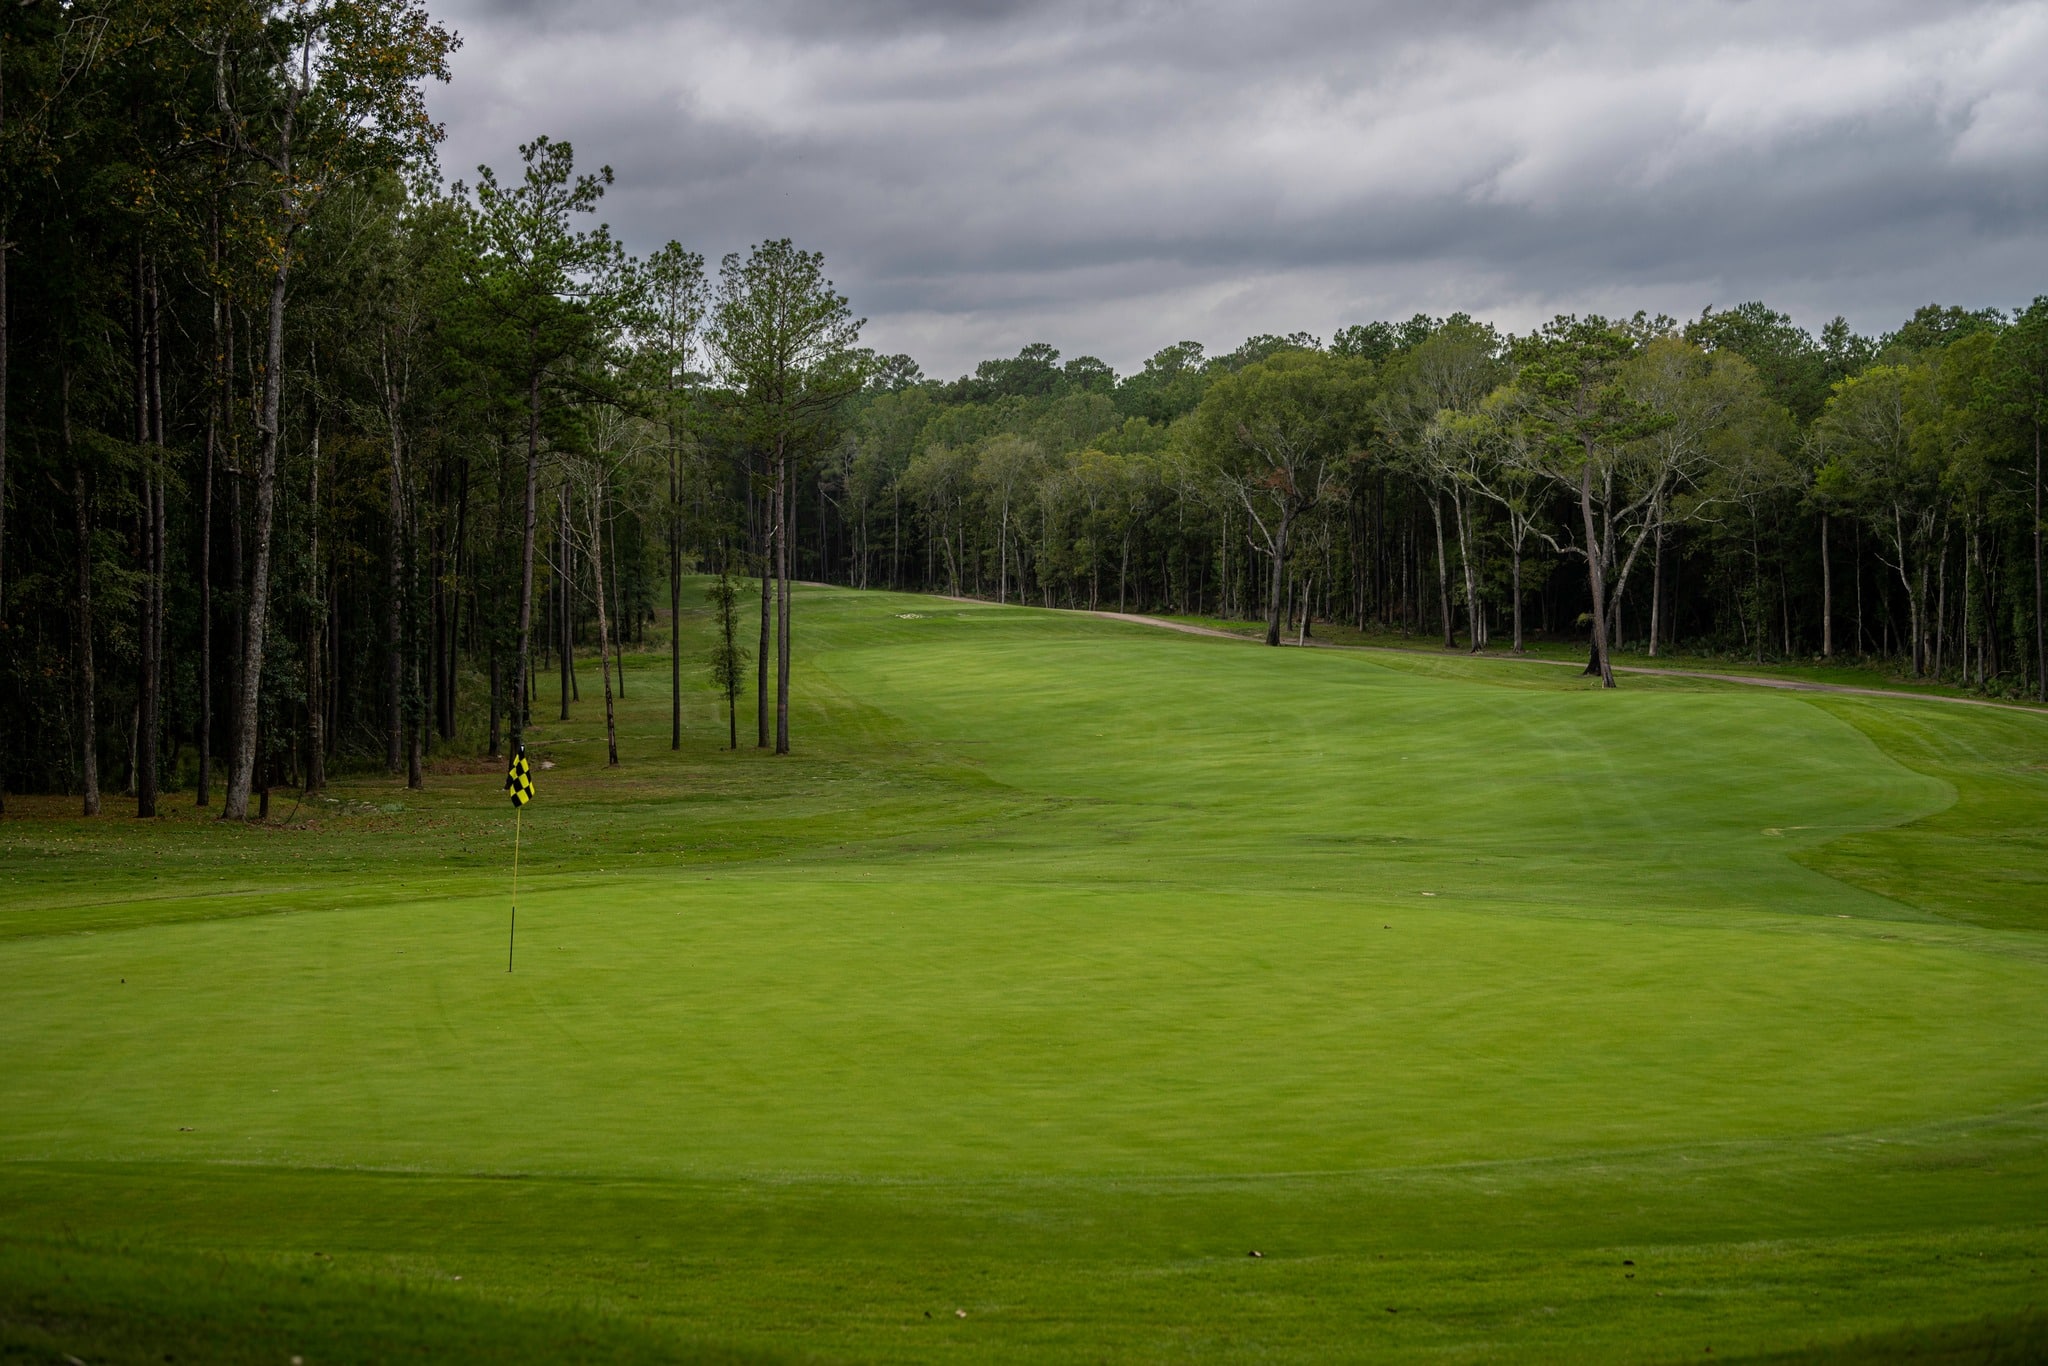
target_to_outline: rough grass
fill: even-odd
[[[635,658],[619,771],[604,771],[599,704],[533,735],[540,798],[524,819],[518,972],[503,971],[511,816],[492,773],[440,773],[426,795],[373,783],[340,788],[270,828],[228,829],[187,811],[148,825],[11,800],[0,848],[0,1349],[46,1359],[497,1357],[628,1360],[740,1352],[856,1358],[1646,1359],[2038,1353],[2048,1206],[2048,726],[2029,716],[1907,701],[1794,696],[1667,679],[1600,695],[1566,672],[1497,662],[1271,650],[1046,612],[824,590],[800,594],[797,756],[729,755],[709,690],[691,697],[685,751],[667,751],[665,660]]]

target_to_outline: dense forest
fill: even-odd
[[[870,349],[818,256],[782,239],[707,261],[677,242],[636,259],[598,219],[611,169],[580,170],[570,145],[538,136],[500,170],[444,180],[427,96],[459,40],[410,0],[137,0],[8,5],[0,36],[0,777],[6,791],[130,792],[145,816],[171,791],[237,819],[264,810],[271,786],[319,787],[331,771],[383,768],[422,784],[433,752],[504,754],[539,707],[565,715],[588,687],[610,716],[626,650],[665,650],[675,745],[688,691],[716,689],[752,712],[754,742],[788,752],[794,580],[929,590],[1058,608],[1138,610],[1261,621],[1272,644],[1332,621],[1473,650],[1571,638],[1611,685],[1611,650],[1716,652],[1761,661],[1856,656],[1987,693],[2048,699],[2042,604],[2042,425],[2048,421],[2048,297],[2008,311],[1928,306],[1875,339],[1834,320],[1816,337],[1761,302],[1676,319],[1565,317],[1518,337],[1461,314],[1250,339],[1223,355],[1180,341],[1129,374],[1037,344],[948,383]],[[715,659],[682,656],[665,621],[709,609],[723,625]]]

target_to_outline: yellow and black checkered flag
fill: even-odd
[[[533,799],[534,790],[529,761],[522,747],[512,756],[505,780],[505,789],[512,803],[517,807],[522,807]]]

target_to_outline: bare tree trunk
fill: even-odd
[[[211,792],[214,688],[212,576],[213,559],[215,475],[221,426],[227,419],[224,389],[228,381],[224,363],[224,303],[217,286],[210,290],[213,360],[209,367],[209,394],[204,446],[203,488],[200,515],[200,599],[199,610],[200,652],[198,686],[199,718],[197,730],[198,768],[195,806],[202,808],[210,805]],[[211,264],[218,273],[220,228],[217,208],[209,214],[209,248]]]
[[[137,817],[154,817],[157,795],[154,734],[157,723],[159,669],[156,598],[161,586],[161,571],[155,557],[156,542],[157,452],[151,452],[151,329],[155,319],[144,245],[137,240],[131,278],[131,328],[133,373],[134,441],[141,458],[141,496],[137,511],[135,556],[140,572],[137,627],[138,677],[130,740],[129,793],[137,798]]]
[[[1284,575],[1291,532],[1291,511],[1283,507],[1277,539],[1271,545],[1271,573],[1268,602],[1268,623],[1265,642],[1268,646],[1278,647],[1281,636],[1281,620],[1284,602]]]
[[[2044,622],[2043,489],[2042,434],[2041,424],[2037,419],[2034,429],[2033,509],[2034,619],[2036,641],[2035,674],[2037,701],[2048,702],[2048,622]]]
[[[319,487],[321,467],[321,429],[316,415],[310,438],[309,510],[309,559],[312,581],[313,622],[308,633],[307,656],[307,698],[306,791],[318,791],[326,786],[324,681],[322,675],[322,646],[327,624],[326,592],[321,560]]]
[[[680,750],[682,731],[680,621],[681,589],[681,491],[678,459],[672,439],[669,464],[670,505],[667,514],[669,589],[671,612],[671,749]],[[721,565],[722,572],[730,567]]]
[[[91,507],[87,471],[74,457],[70,419],[70,374],[68,364],[60,359],[60,438],[66,462],[72,466],[76,563],[74,678],[80,740],[82,815],[97,816],[101,808],[97,754],[96,713],[91,582],[92,556]]]
[[[222,819],[245,820],[256,774],[261,679],[267,626],[283,371],[283,325],[289,273],[289,256],[278,265],[272,284],[266,335],[262,395],[258,420],[258,465],[255,494],[253,560],[247,593],[243,647],[237,705],[235,748]]]
[[[1653,550],[1653,577],[1649,624],[1648,654],[1652,659],[1658,656],[1662,620],[1664,523],[1660,515],[1655,530],[1655,540]]]
[[[1820,521],[1821,533],[1820,542],[1823,577],[1822,652],[1824,658],[1833,658],[1832,614],[1832,578],[1830,554],[1830,516],[1823,510]]]
[[[573,582],[569,571],[571,547],[569,505],[570,489],[565,482],[559,491],[554,586],[560,701],[559,720],[570,720],[573,679],[573,638],[571,608]]]
[[[1523,541],[1521,532],[1516,532],[1511,549],[1511,569],[1513,604],[1513,653],[1518,655],[1524,653],[1522,562]]]
[[[1443,637],[1442,646],[1446,651],[1455,648],[1455,625],[1451,610],[1446,547],[1440,493],[1432,491],[1430,502],[1430,508],[1434,522],[1437,559],[1440,613]]]
[[[396,776],[402,764],[404,667],[403,628],[406,603],[402,445],[400,432],[397,393],[391,381],[388,352],[382,358],[384,396],[388,426],[387,527],[388,531],[386,629],[386,771]]]
[[[626,603],[623,577],[619,570],[616,536],[610,541],[612,558],[610,580],[614,621],[619,627],[613,638],[614,657],[617,668],[617,692],[620,699],[627,697],[626,681],[623,657],[623,645],[630,630],[631,609]],[[596,511],[600,518],[604,517],[604,485],[600,484],[599,505]]]
[[[619,764],[612,684],[609,619],[606,604],[601,504],[602,485],[591,488],[586,500],[586,517],[589,530],[603,685],[609,766],[615,767]]]
[[[522,539],[521,591],[518,615],[518,648],[513,664],[513,686],[511,690],[510,736],[513,753],[521,752],[527,720],[533,607],[533,576],[537,525],[540,452],[540,370],[537,366],[529,372],[527,457],[524,484],[524,509]]]
[[[1587,673],[1597,672],[1606,688],[1615,687],[1607,639],[1605,578],[1601,545],[1597,538],[1591,495],[1592,453],[1587,449],[1582,469],[1579,494],[1589,574],[1589,589],[1591,600],[1591,644],[1593,655]]]
[[[757,748],[768,748],[770,743],[769,706],[769,675],[771,651],[770,616],[773,602],[772,585],[773,554],[776,529],[769,511],[774,501],[772,495],[767,506],[757,506],[755,510],[755,533],[761,559],[759,636],[757,658]]]
[[[1470,652],[1479,653],[1485,644],[1485,626],[1479,597],[1472,545],[1473,539],[1465,512],[1462,491],[1453,494],[1453,507],[1461,553],[1463,583],[1467,602]]]
[[[776,538],[777,564],[777,665],[775,754],[785,755],[790,752],[789,713],[791,666],[791,593],[790,578],[791,505],[794,501],[794,461],[779,451],[777,459],[778,472],[775,512],[780,530]]]

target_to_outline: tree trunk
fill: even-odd
[[[384,359],[384,386],[388,421],[387,520],[386,687],[386,772],[396,776],[403,760],[404,622],[406,603],[402,446],[398,419],[396,391],[391,383],[388,354]]]
[[[1479,599],[1472,544],[1473,539],[1466,515],[1462,492],[1453,495],[1453,507],[1461,553],[1462,578],[1467,602],[1470,652],[1479,653],[1485,644],[1485,625]]]
[[[772,579],[776,530],[771,510],[774,499],[772,494],[767,505],[755,508],[756,541],[761,557],[759,637],[757,655],[757,748],[767,748],[771,744],[769,717],[770,698],[769,675],[771,652],[770,616],[773,604]]]
[[[529,372],[527,457],[524,484],[521,575],[521,590],[518,614],[518,644],[513,666],[513,684],[510,701],[510,737],[513,754],[521,753],[527,720],[533,605],[533,577],[537,527],[540,436],[541,371],[537,366]],[[537,350],[537,336],[530,338]]]
[[[775,754],[786,755],[790,752],[789,729],[789,695],[791,672],[791,593],[790,578],[791,505],[794,501],[794,463],[782,452],[778,452],[775,512],[780,529],[776,538],[777,564],[777,665]]]
[[[680,620],[681,590],[681,491],[678,458],[672,440],[669,464],[670,505],[667,514],[669,589],[671,612],[671,749],[680,750],[682,731]],[[721,572],[726,572],[730,566],[721,565]]]
[[[281,417],[284,313],[289,279],[289,256],[278,265],[272,284],[266,333],[263,385],[258,422],[258,465],[255,494],[253,559],[247,593],[233,759],[222,819],[246,820],[256,774],[260,694],[268,611],[269,582]]]
[[[560,698],[559,720],[570,720],[573,679],[573,640],[571,607],[573,583],[569,568],[571,552],[569,509],[570,489],[565,482],[558,493],[558,504],[554,588]]]
[[[92,556],[91,508],[87,470],[74,456],[70,419],[70,374],[68,364],[60,360],[60,438],[65,459],[72,469],[76,555],[74,677],[79,730],[82,815],[97,816],[101,808],[97,754],[96,713],[91,582]]]
[[[306,791],[316,791],[325,787],[325,709],[323,704],[322,645],[327,623],[325,592],[320,553],[320,514],[319,489],[321,454],[320,426],[316,418],[311,432],[309,490],[309,561],[312,579],[310,595],[313,603],[313,623],[308,633],[307,652],[307,698]]]
[[[2033,507],[2034,624],[2036,641],[2035,674],[2037,701],[2048,703],[2048,622],[2044,622],[2044,588],[2042,423],[2037,419],[2034,428]]]
[[[1282,614],[1284,603],[1284,576],[1291,531],[1291,510],[1282,507],[1278,537],[1271,545],[1272,570],[1269,587],[1268,622],[1265,644],[1276,648],[1280,643]]]
[[[1832,579],[1830,553],[1830,516],[1823,510],[1820,521],[1821,531],[1820,542],[1823,579],[1822,654],[1824,658],[1833,658],[1832,617]]]
[[[589,529],[600,652],[600,658],[607,733],[608,766],[617,767],[619,762],[611,675],[610,626],[606,605],[601,505],[603,489],[599,486],[592,489],[586,500],[586,516]]]
[[[200,649],[198,688],[199,717],[197,729],[198,768],[195,807],[210,806],[212,770],[213,708],[215,688],[213,644],[212,580],[215,476],[221,424],[226,420],[225,389],[227,377],[222,357],[224,345],[224,302],[216,289],[211,296],[213,359],[209,367],[209,396],[204,440],[202,501],[199,518],[200,548],[200,592],[199,615]],[[209,251],[214,271],[219,269],[219,221],[217,209],[209,215]]]
[[[1660,515],[1655,530],[1655,541],[1653,549],[1653,578],[1648,637],[1648,656],[1654,658],[1658,656],[1662,621],[1664,524]]]
[[[1591,602],[1591,642],[1592,656],[1587,673],[1597,672],[1605,688],[1615,688],[1606,630],[1606,599],[1603,557],[1597,535],[1591,495],[1592,454],[1589,448],[1585,453],[1579,492],[1579,500],[1585,539]]]
[[[1455,648],[1455,628],[1451,610],[1446,547],[1440,493],[1431,492],[1430,505],[1434,523],[1437,558],[1440,615],[1443,637],[1442,646],[1446,651]]]
[[[1516,533],[1511,548],[1511,571],[1513,602],[1513,653],[1521,655],[1524,651],[1522,568],[1522,534]]]
[[[620,628],[613,636],[614,657],[617,668],[617,696],[623,700],[627,694],[623,655],[623,645],[629,630],[630,607],[626,603],[623,577],[619,570],[615,537],[611,540],[612,554],[610,589],[612,594],[613,622]],[[601,483],[598,502],[593,511],[602,520],[605,515],[603,488]]]

